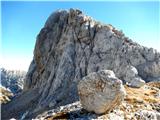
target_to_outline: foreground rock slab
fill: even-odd
[[[92,111],[98,114],[102,114],[108,111],[111,111],[114,107],[118,105],[122,102],[124,98],[126,93],[124,88],[120,79],[116,78],[114,72],[109,70],[100,70],[102,71],[94,72],[88,75],[81,80],[78,85],[78,91],[80,98],[81,103],[84,109],[89,110],[87,111]]]

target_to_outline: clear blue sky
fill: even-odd
[[[104,23],[111,24],[117,28],[123,30],[126,36],[141,44],[145,46],[156,48],[160,51],[160,36],[158,35],[160,32],[159,23],[160,19],[159,15],[160,9],[160,3],[155,1],[151,2],[12,2],[3,1],[1,4],[2,12],[1,16],[2,24],[2,51],[4,66],[5,67],[9,66],[16,69],[27,69],[30,62],[32,60],[34,47],[36,41],[36,37],[40,30],[43,26],[46,20],[52,12],[58,9],[80,8],[85,14],[93,17],[95,19]]]

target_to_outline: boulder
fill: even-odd
[[[82,79],[78,84],[78,91],[81,103],[83,108],[89,111],[94,112],[98,114],[102,114],[108,111],[112,111],[111,110],[122,102],[124,98],[126,93],[124,88],[120,79],[116,78],[114,72],[109,70],[102,70],[100,71],[91,73]]]
[[[125,71],[124,79],[126,83],[127,82],[128,85],[132,87],[137,87],[138,88],[144,85],[145,83],[145,81],[141,79],[142,78],[138,76],[138,72],[136,68],[130,65],[127,66],[127,67],[122,70],[126,70]]]

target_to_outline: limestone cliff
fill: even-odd
[[[73,102],[78,99],[77,90],[77,83],[85,76],[92,72],[96,72],[100,70],[106,69],[114,71],[117,77],[123,80],[123,82],[135,87],[137,87],[146,81],[160,80],[160,54],[155,50],[151,48],[144,47],[134,42],[130,39],[126,37],[121,31],[119,31],[111,25],[102,25],[101,23],[97,22],[90,17],[85,15],[79,10],[73,9],[68,10],[70,11],[63,10],[59,10],[50,15],[44,26],[41,30],[37,37],[36,43],[34,51],[34,55],[33,60],[29,68],[26,78],[24,86],[24,90],[22,94],[6,105],[2,106],[2,118],[9,118],[13,117],[18,118],[24,113],[27,112],[28,117],[34,117],[39,113],[47,109],[54,108],[58,106]]]

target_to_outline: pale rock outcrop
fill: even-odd
[[[134,42],[130,39],[125,36],[122,31],[117,30],[116,28],[110,25],[102,25],[101,23],[97,22],[90,17],[84,14],[79,10],[73,9],[68,10],[59,10],[51,14],[44,26],[41,30],[37,37],[36,43],[34,51],[34,55],[33,60],[29,68],[28,72],[26,76],[23,93],[8,104],[2,106],[2,118],[6,119],[11,117],[20,118],[19,116],[29,110],[28,117],[32,117],[42,111],[48,109],[73,102],[73,101],[78,100],[77,84],[82,78],[90,73],[100,71],[98,70],[106,69],[114,71],[117,77],[125,82],[126,82],[124,78],[126,73],[123,71],[126,66],[130,65],[136,68],[138,72],[138,76],[145,81],[152,80],[159,80],[160,76],[160,54],[156,50],[147,48],[140,45]],[[140,82],[135,85],[143,82],[139,80]]]
[[[127,81],[127,84],[133,87],[140,87],[144,85],[145,83],[145,81],[141,79],[138,75],[138,72],[136,68],[132,66],[129,65],[125,67],[124,70],[126,74],[124,75],[124,79],[126,83]]]
[[[102,70],[100,71],[91,73],[82,79],[78,84],[78,91],[80,98],[81,103],[83,108],[87,110],[92,112],[92,111],[98,114],[101,114],[110,111],[116,106],[120,104],[123,100],[125,96],[126,93],[124,88],[122,84],[122,81],[115,77],[115,73],[114,75],[113,71],[107,70]]]

